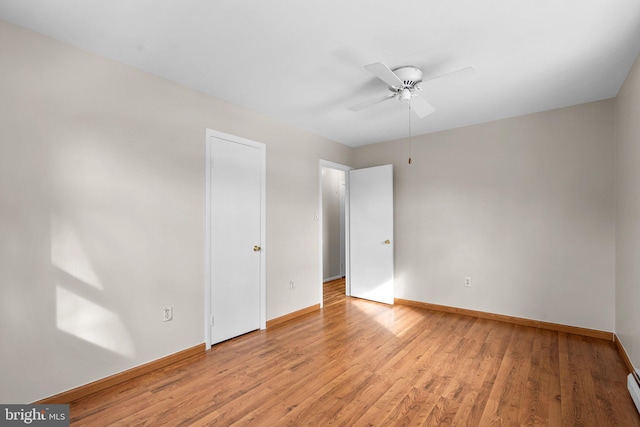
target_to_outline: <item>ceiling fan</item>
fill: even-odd
[[[363,67],[388,85],[389,93],[383,97],[363,102],[350,107],[349,110],[358,111],[379,103],[385,101],[396,98],[403,102],[406,102],[418,117],[422,118],[435,112],[435,108],[418,93],[423,91],[422,83],[435,80],[462,81],[472,78],[476,75],[476,70],[472,67],[468,67],[455,71],[423,80],[423,72],[419,68],[412,66],[403,66],[392,70],[383,63],[380,62],[367,65]]]

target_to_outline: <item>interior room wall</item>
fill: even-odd
[[[640,56],[627,77],[616,98],[617,181],[616,238],[616,333],[636,369],[640,369],[640,120]]]
[[[204,342],[204,214],[205,134],[207,127],[267,144],[267,320],[319,303],[316,283],[320,277],[318,224],[313,214],[319,210],[318,159],[350,164],[352,149],[288,126],[242,108],[0,21],[0,269],[1,296],[0,301],[0,379],[0,403],[25,403],[47,397]],[[162,307],[173,306],[173,321],[162,322]],[[289,290],[289,280],[296,280],[296,291]]]
[[[341,276],[341,242],[341,186],[344,185],[344,171],[328,168],[322,168],[322,188],[323,202],[322,206],[323,220],[323,278],[325,281],[334,279]]]
[[[614,111],[612,99],[513,118],[401,140],[361,147],[356,150],[355,167],[362,167],[394,163],[396,298],[413,300],[608,331],[614,331],[615,232]],[[465,277],[471,277],[471,287],[464,287]],[[413,162],[410,166],[407,161],[411,153]]]

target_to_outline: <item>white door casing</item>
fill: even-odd
[[[205,296],[207,300],[205,304],[206,344],[208,348],[214,344],[257,329],[264,329],[266,324],[265,301],[265,214],[265,148],[263,144],[207,129],[207,172],[206,231],[207,235]]]
[[[394,250],[393,221],[393,165],[380,166],[350,171],[349,187],[350,209],[349,219],[350,247],[350,280],[351,296],[367,299],[393,305],[394,299]]]

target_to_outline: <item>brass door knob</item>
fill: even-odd
[[[388,245],[391,244],[391,241],[388,239],[384,241],[384,244]]]
[[[253,251],[256,252],[257,252],[261,251],[261,247],[256,245],[253,247]]]

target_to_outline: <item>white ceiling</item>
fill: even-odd
[[[614,97],[640,51],[640,0],[400,0],[392,1],[368,0],[180,0],[0,0],[0,18],[43,34],[212,95],[352,147],[409,136],[409,113],[406,105],[393,99],[356,113],[347,109],[354,104],[387,94],[386,85],[364,69],[364,65],[381,61],[393,68],[409,64],[423,69],[426,78],[473,65],[479,77],[460,85],[432,84],[423,94],[438,111],[423,119],[412,117],[410,132],[414,135]]]

